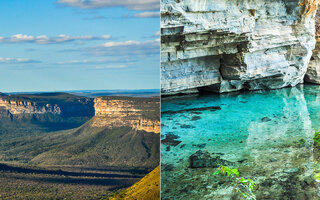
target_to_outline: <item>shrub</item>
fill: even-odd
[[[220,166],[217,170],[213,175],[217,175],[220,174],[225,175],[225,174],[233,179],[233,181],[236,191],[241,194],[241,196],[247,200],[256,200],[256,197],[253,191],[256,186],[256,182],[249,178],[247,179],[243,177],[238,177],[240,176],[239,172],[237,168],[233,169],[230,168],[226,166]]]

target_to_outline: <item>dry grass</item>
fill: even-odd
[[[121,192],[114,195],[115,196],[108,199],[111,200],[159,200],[160,198],[160,166],[156,168],[151,172],[139,181],[129,188]]]
[[[304,10],[303,15],[305,15],[307,17],[314,13],[317,9],[319,4],[319,0],[302,0],[299,4],[299,5],[304,7]]]

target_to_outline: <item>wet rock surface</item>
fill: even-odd
[[[216,106],[212,106],[210,107],[194,108],[187,109],[175,111],[165,111],[161,113],[166,114],[174,114],[187,112],[191,112],[195,114],[200,114],[202,113],[198,111],[212,111],[221,110],[221,107]]]
[[[205,167],[217,168],[222,165],[227,166],[233,165],[233,163],[226,160],[221,159],[220,156],[216,155],[214,155],[212,156],[209,152],[200,150],[190,156],[189,159],[189,167],[192,168],[207,168]]]
[[[172,134],[167,134],[165,139],[161,140],[161,143],[165,145],[174,146],[176,146],[180,144],[182,142],[176,139],[180,138],[179,137],[179,136]]]

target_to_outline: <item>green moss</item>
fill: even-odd
[[[316,147],[320,147],[320,132],[315,132],[314,137],[314,143]]]

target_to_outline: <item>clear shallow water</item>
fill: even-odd
[[[287,88],[279,90],[250,92],[215,95],[196,96],[162,100],[162,141],[161,152],[162,174],[162,199],[240,199],[228,180],[224,177],[217,177],[212,175],[214,168],[189,168],[190,162],[189,157],[197,151],[208,152],[213,156],[219,156],[224,160],[230,162],[232,167],[237,167],[243,177],[255,179],[259,186],[255,192],[258,199],[320,199],[317,195],[318,191],[317,184],[313,177],[318,171],[318,157],[313,144],[313,137],[315,130],[320,131],[320,87],[312,85],[301,85],[294,88]],[[217,109],[212,109],[197,111],[197,108],[217,107]]]

